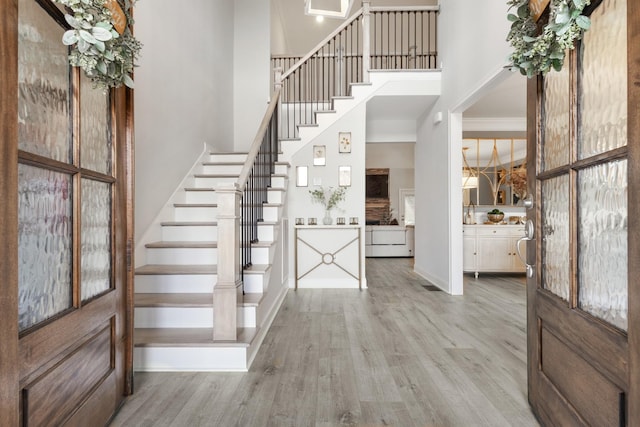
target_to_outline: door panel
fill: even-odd
[[[104,425],[131,388],[124,375],[130,375],[131,325],[125,314],[132,308],[127,284],[131,277],[131,191],[132,103],[126,89],[103,91],[67,63],[67,48],[60,43],[65,23],[61,10],[48,0],[18,0],[17,32],[18,50],[16,56],[19,72],[14,84],[17,90],[19,111],[13,115],[17,138],[6,142],[17,148],[17,182],[13,190],[18,215],[18,261],[16,265],[18,279],[14,284],[18,290],[19,336],[15,369],[19,375],[19,406],[15,407],[22,426],[59,425]]]
[[[640,23],[637,13],[628,15],[627,0],[600,0],[592,3],[589,10],[593,25],[576,49],[569,51],[568,59],[560,73],[551,72],[528,83],[528,181],[536,200],[534,208],[527,215],[535,224],[537,240],[528,243],[529,262],[535,261],[535,273],[528,281],[528,339],[529,399],[535,412],[544,425],[640,426],[640,415],[634,401],[638,400],[638,368],[632,362],[640,349],[629,345],[629,338],[637,333],[638,321],[630,320],[629,309],[638,305],[629,291],[635,285],[629,262],[639,256],[630,236],[638,236],[638,224],[630,220],[636,207],[629,200],[629,195],[639,185],[631,166],[637,164],[635,150],[628,148],[638,142],[627,137],[638,133],[627,116],[627,77],[640,63],[637,58],[627,58],[627,18],[631,28]]]

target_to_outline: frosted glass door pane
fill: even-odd
[[[82,74],[81,82],[80,86],[81,90],[81,107],[80,111],[81,119],[80,123],[81,135],[81,166],[86,169],[97,171],[106,174],[111,174],[111,142],[109,122],[109,98],[108,93],[101,89],[93,88],[92,82]]]
[[[69,50],[60,42],[64,31],[34,0],[19,0],[18,80],[19,86],[19,122],[18,127],[19,149],[64,162],[71,162],[70,129],[70,71],[67,58]]]
[[[627,269],[628,262],[627,241],[627,160],[620,160],[580,171],[578,180],[579,184],[579,282],[578,294],[580,308],[624,330],[627,329],[628,290]]]
[[[23,330],[72,307],[72,181],[69,175],[21,164],[19,168],[18,207],[19,306],[19,329]]]
[[[82,238],[81,251],[81,283],[82,301],[91,298],[111,288],[111,184],[91,180],[82,179],[82,211],[81,234]]]
[[[569,295],[569,238],[569,175],[564,175],[544,181],[542,185],[542,193],[544,197],[542,208],[542,279],[543,287],[564,300],[568,301]]]
[[[569,68],[566,64],[560,72],[550,72],[545,75],[544,80],[543,129],[544,135],[543,139],[542,160],[542,166],[543,170],[548,170],[565,165],[569,162],[569,120],[570,116],[569,111]]]
[[[580,112],[578,150],[580,160],[627,144],[627,22],[626,0],[605,0],[601,6],[597,8],[591,16],[592,24],[590,30],[585,33],[581,51],[580,83],[579,100]]]

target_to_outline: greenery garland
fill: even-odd
[[[529,0],[508,0],[509,10],[516,8],[516,13],[509,13],[507,19],[513,23],[506,39],[514,49],[509,58],[511,69],[518,70],[524,75],[530,78],[539,73],[546,74],[552,67],[557,71],[561,70],[564,62],[566,50],[574,48],[576,41],[581,39],[585,31],[589,29],[591,24],[590,19],[582,13],[585,7],[590,4],[590,0],[551,0],[549,20],[542,30],[540,34],[529,9]]]
[[[81,67],[89,79],[94,82],[95,86],[105,89],[125,85],[133,89],[134,83],[131,76],[142,45],[131,33],[131,26],[133,22],[130,12],[133,0],[118,0],[127,20],[123,33],[119,34],[114,28],[112,21],[112,13],[105,5],[105,0],[52,0],[67,7],[73,14],[65,14],[65,19],[71,28],[63,34],[62,42],[66,45],[71,46],[69,61],[72,66]]]

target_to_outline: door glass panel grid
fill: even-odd
[[[60,41],[65,30],[34,0],[19,0],[18,5],[19,14],[18,31],[18,107],[18,149],[65,163],[72,163],[71,104],[71,69],[68,63],[68,49]]]
[[[73,180],[71,175],[19,163],[18,213],[19,301],[19,328],[21,332],[71,308],[73,303]]]
[[[578,159],[585,159],[627,145],[627,0],[603,0],[601,5],[591,14],[591,27],[579,44],[579,81],[578,104],[580,106],[579,119]]]
[[[97,181],[92,179],[82,178],[81,237],[81,269],[80,273],[81,293],[81,300],[84,302],[112,288],[112,259],[111,255],[112,239],[111,183]]]
[[[99,88],[95,88],[90,80],[82,73],[80,79],[80,102],[82,106],[80,110],[80,139],[81,143],[80,158],[80,166],[84,169],[95,171],[110,176],[112,172],[112,148],[110,120],[110,101],[109,92]]]
[[[578,308],[623,330],[627,331],[628,311],[628,258],[627,241],[628,237],[627,226],[628,215],[627,192],[627,160],[623,159],[593,166],[580,170],[578,174],[578,212],[580,220],[578,230],[579,251],[578,262]]]
[[[550,72],[545,75],[543,82],[543,117],[542,124],[544,143],[542,149],[542,169],[546,171],[567,165],[570,160],[570,102],[570,62],[568,61],[560,72]],[[570,58],[571,53],[567,52],[566,58]]]
[[[542,287],[546,289],[563,300],[568,302],[570,297],[570,273],[571,269],[570,262],[570,183],[569,174],[565,174],[542,181],[542,194],[551,196],[542,199],[541,226],[540,234],[542,241]]]

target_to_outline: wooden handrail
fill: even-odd
[[[279,87],[274,92],[270,100],[268,109],[266,111],[259,128],[253,141],[238,179],[238,187],[239,191],[244,191],[246,187],[247,181],[253,165],[260,149],[262,142],[278,103],[281,91]]]
[[[394,12],[427,11],[439,11],[439,6],[371,6],[370,11],[373,12]]]
[[[342,31],[346,28],[354,21],[358,19],[362,14],[364,8],[360,8],[359,10],[341,25],[337,28],[328,36],[319,43],[308,53],[304,56],[282,75],[283,80],[292,73],[310,58],[326,45],[330,41]]]
[[[288,70],[282,74],[281,79],[283,80],[297,69],[312,56],[343,30],[349,26],[350,24],[361,16],[363,12],[363,8],[361,8],[341,25],[337,28],[329,35],[319,43],[308,53],[299,60]],[[403,6],[399,7],[395,6],[373,6],[369,8],[371,12],[397,12],[420,11],[439,11],[439,6]],[[291,56],[298,56],[296,55],[288,55]]]

